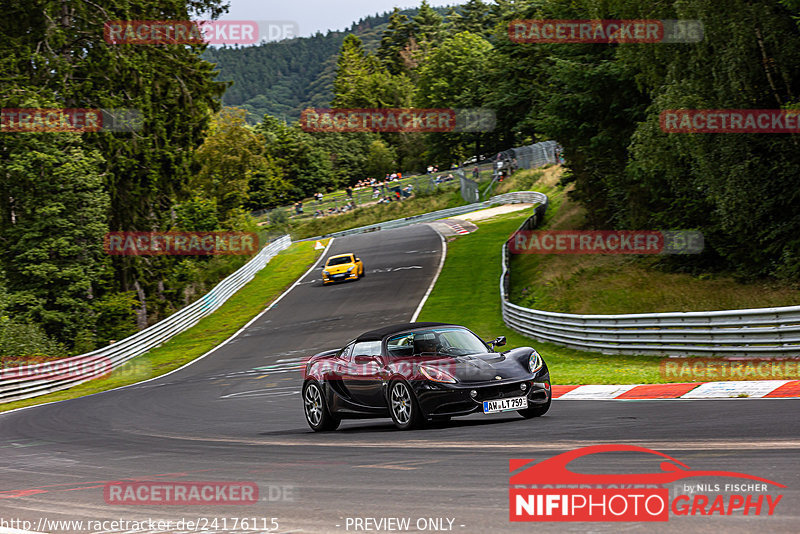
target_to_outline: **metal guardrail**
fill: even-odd
[[[193,326],[201,319],[209,315],[246,284],[279,252],[289,247],[291,241],[288,235],[282,237],[266,246],[246,264],[223,280],[206,295],[167,318],[124,339],[86,354],[64,359],[18,367],[0,369],[0,403],[26,399],[69,388],[96,378],[106,372],[119,367],[133,358],[146,352]]]
[[[800,306],[715,311],[606,315],[583,315],[551,312],[526,308],[509,302],[509,253],[507,240],[502,246],[502,271],[500,287],[502,314],[506,325],[526,336],[535,339],[581,350],[612,354],[685,356],[690,355],[715,356],[787,356],[800,354]],[[546,204],[543,209],[525,221],[519,230],[532,230],[542,221]]]

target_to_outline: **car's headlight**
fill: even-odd
[[[421,365],[419,369],[423,376],[424,376],[429,380],[436,382],[451,383],[455,383],[456,379],[448,373],[436,367],[430,366]]]
[[[529,369],[531,373],[535,373],[539,371],[543,367],[544,363],[543,359],[539,353],[534,349],[529,358]]]
[[[354,265],[347,269],[348,274],[351,270],[352,272],[355,267],[355,265]]]
[[[329,276],[330,274],[327,270],[323,270],[322,272],[323,276]]]

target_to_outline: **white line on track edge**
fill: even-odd
[[[302,281],[307,276],[315,269],[321,260],[325,257],[334,241],[332,237],[320,256],[310,268],[300,277],[283,293],[266,308],[247,323],[231,336],[221,343],[202,355],[180,367],[169,372],[143,381],[77,398],[86,398],[136,386],[149,382],[164,378],[185,368],[203,359],[213,353],[233,340],[253,323],[270,310]],[[0,412],[0,417],[5,415],[24,410],[76,399],[64,399],[66,400],[55,401],[23,407],[3,412]]]
[[[447,253],[447,243],[445,238],[441,232],[433,226],[429,225],[440,237],[442,245],[442,253],[437,271],[431,283],[414,313],[411,318],[410,322],[415,322],[420,314],[437,281],[439,276],[443,269]]]

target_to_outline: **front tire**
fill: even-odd
[[[414,395],[409,384],[402,380],[396,380],[390,385],[389,392],[389,410],[393,421],[398,429],[403,430],[408,430],[422,427],[424,423],[424,417],[420,408],[419,404]]]
[[[322,388],[316,381],[311,380],[305,383],[302,392],[304,411],[309,426],[316,432],[335,430],[339,425],[341,420],[330,413]]]
[[[538,417],[542,416],[549,411],[551,404],[552,398],[549,398],[547,402],[543,404],[535,404],[526,409],[517,411],[523,417],[527,419]]]

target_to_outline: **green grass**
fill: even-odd
[[[534,345],[546,359],[554,384],[623,384],[664,382],[659,373],[660,357],[605,355],[578,351],[551,344],[532,341],[508,328],[502,320],[499,290],[501,267],[500,251],[502,243],[530,214],[516,214],[497,217],[478,223],[479,231],[449,242],[445,266],[418,320],[449,322],[465,325],[487,340],[506,334],[510,347]]]
[[[604,314],[678,312],[788,306],[796,305],[800,298],[800,291],[780,282],[764,281],[741,284],[731,276],[721,275],[693,276],[688,274],[663,272],[648,264],[657,262],[639,259],[609,256],[591,257],[564,256],[559,258],[540,257],[534,258],[515,257],[512,263],[512,301],[522,306],[565,313],[588,314]]]
[[[533,254],[511,256],[511,301],[525,307],[557,312],[581,314],[607,314],[676,312],[788,306],[795,305],[800,301],[800,290],[796,284],[771,280],[760,280],[743,283],[727,273],[708,273],[696,275],[668,270],[664,258],[658,256]],[[531,188],[549,195],[551,202],[543,229],[579,229],[583,227],[584,209],[567,199],[564,188],[557,184],[559,168],[553,167],[544,171],[520,173],[512,187]]]
[[[264,309],[303,274],[322,252],[315,251],[313,242],[295,243],[275,257],[243,288],[226,301],[219,309],[190,329],[174,337],[162,345],[134,359],[112,372],[110,376],[85,383],[70,389],[26,400],[0,404],[0,412],[38,404],[75,398],[96,393],[146,380],[172,371],[204,354],[228,338]]]

